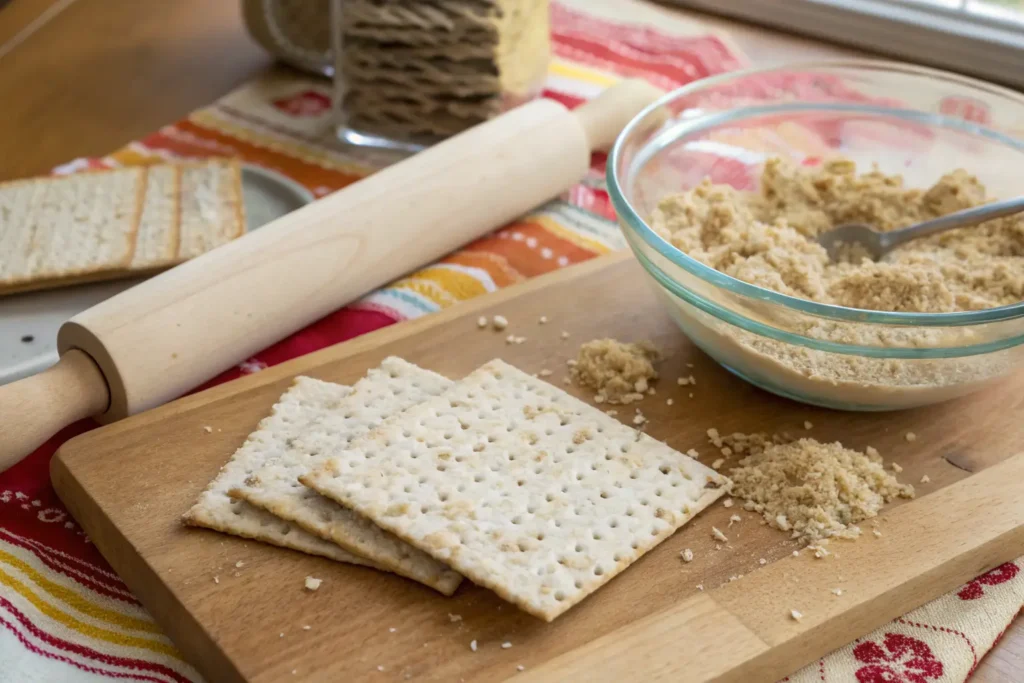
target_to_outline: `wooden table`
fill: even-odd
[[[44,173],[56,165],[77,157],[102,155],[212,101],[239,84],[272,67],[270,58],[245,34],[237,1],[179,0],[172,2],[138,2],[134,0],[14,0],[0,10],[0,89],[4,102],[4,116],[0,117],[0,180]],[[747,25],[677,10],[664,10],[695,20],[715,30],[725,30],[756,65],[763,65],[801,59],[857,55],[854,51]],[[1017,620],[979,667],[972,680],[981,683],[1012,681],[1024,678],[1024,620]],[[618,0],[591,0],[595,6]]]

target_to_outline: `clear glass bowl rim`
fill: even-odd
[[[849,59],[799,62],[777,66],[739,70],[697,80],[668,93],[642,111],[623,129],[610,151],[606,168],[606,179],[609,196],[619,219],[647,244],[674,265],[712,285],[743,296],[776,304],[818,317],[847,322],[929,327],[966,326],[1024,318],[1024,302],[989,309],[948,313],[925,313],[893,312],[851,308],[811,301],[769,290],[740,280],[712,268],[689,256],[659,236],[635,210],[623,191],[617,171],[625,143],[646,118],[662,106],[705,89],[754,75],[797,70],[832,69],[885,71],[942,81],[950,81],[974,90],[1013,101],[1024,111],[1024,96],[1010,89],[945,71],[884,60]],[[1005,144],[1009,141],[1024,153],[1024,142],[979,126],[973,126],[980,132]]]

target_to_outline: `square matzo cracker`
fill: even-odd
[[[247,475],[229,489],[229,495],[266,510],[387,569],[430,586],[447,595],[453,594],[462,577],[422,551],[408,544],[359,515],[303,486],[298,479],[333,455],[346,449],[353,440],[365,435],[386,419],[426,399],[441,393],[453,383],[449,379],[392,356],[356,383],[349,394],[328,401],[308,400],[300,416],[302,428],[282,439],[272,436],[270,442],[251,438],[235,458],[246,467]]]
[[[228,496],[228,489],[244,480],[253,468],[252,463],[246,461],[245,455],[254,449],[274,443],[275,439],[289,439],[302,432],[305,426],[302,420],[303,412],[311,405],[333,405],[351,392],[352,388],[299,376],[293,385],[273,407],[271,415],[261,421],[259,428],[232,457],[183,518],[185,524],[208,528],[238,536],[262,541],[283,547],[344,562],[378,568],[373,562],[349,552],[265,511]]]
[[[528,612],[549,621],[587,596],[667,537],[722,494],[726,478],[668,446],[626,426],[547,383],[531,377],[501,361],[492,361],[446,391],[385,422],[365,439],[302,479],[304,483],[358,512]]]

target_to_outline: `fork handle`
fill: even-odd
[[[884,233],[885,245],[886,250],[908,241],[958,228],[979,224],[986,221],[1018,213],[1024,212],[1024,196],[1012,199],[995,202],[951,213],[907,228]]]

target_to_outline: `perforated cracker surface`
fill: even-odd
[[[667,537],[722,494],[726,480],[716,472],[657,441],[626,426],[547,383],[531,377],[501,361],[491,361],[441,395],[417,405],[385,423],[302,481],[362,514],[528,612],[550,621],[587,596]]]
[[[265,511],[229,497],[227,492],[232,486],[241,484],[254,468],[248,456],[256,452],[269,458],[281,444],[303,432],[306,426],[304,416],[310,408],[335,405],[352,391],[350,387],[329,383],[306,377],[298,377],[292,386],[273,407],[271,415],[261,421],[259,427],[221,469],[218,475],[200,496],[197,502],[182,518],[186,524],[203,527],[353,564],[376,566],[373,562],[349,552]]]
[[[452,384],[449,379],[394,357],[385,360],[352,387],[351,393],[326,401],[309,400],[299,416],[303,428],[284,440],[276,439],[265,445],[255,445],[236,456],[245,467],[246,477],[237,477],[229,493],[295,524],[385,568],[435,588],[445,594],[451,594],[462,580],[460,576],[427,554],[413,547],[359,515],[303,486],[298,479],[331,456],[346,449],[352,441],[366,434],[386,419],[426,399],[441,393]]]

